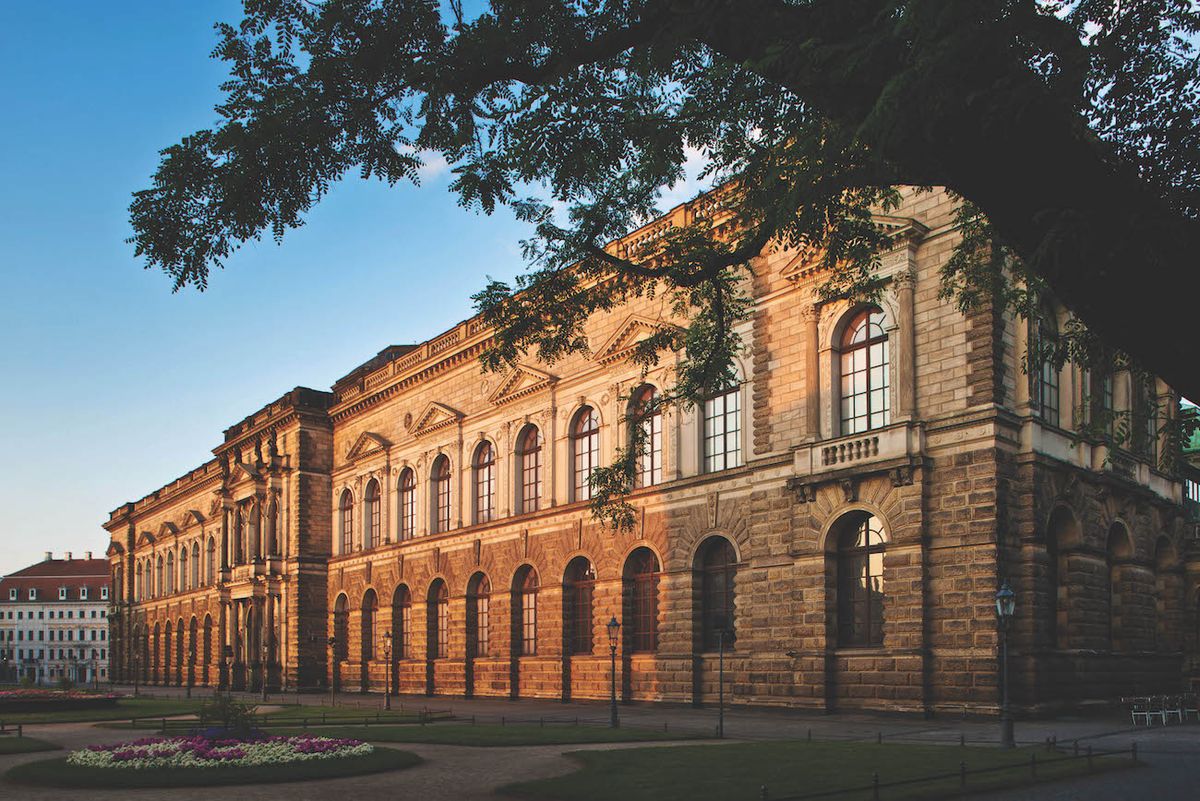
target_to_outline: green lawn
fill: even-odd
[[[569,756],[581,763],[581,770],[565,776],[510,785],[500,790],[508,795],[569,801],[718,801],[758,798],[764,785],[771,799],[870,786],[873,772],[878,772],[882,783],[945,773],[957,774],[962,760],[970,770],[1011,765],[1013,769],[968,777],[967,792],[1013,786],[1030,781],[1030,753],[1041,762],[1054,756],[1041,749],[1007,751],[995,748],[835,742],[771,742],[574,752]],[[889,801],[940,798],[961,792],[958,777],[946,780],[882,789],[880,797]],[[1078,775],[1087,772],[1086,759],[1038,766],[1038,780]],[[1096,759],[1097,769],[1131,765],[1130,759]],[[870,790],[836,796],[842,799],[871,799]]]
[[[659,741],[695,739],[698,735],[675,732],[667,733],[656,730],[629,728],[612,729],[604,726],[590,726],[551,725],[545,727],[529,724],[516,724],[504,726],[496,724],[478,724],[438,723],[429,725],[332,726],[319,728],[318,732],[323,736],[355,738],[377,742],[401,742],[472,746],[476,747]],[[270,732],[282,734],[298,734],[302,729],[271,727]]]
[[[200,708],[201,700],[138,698],[126,698],[118,701],[116,706],[109,708],[70,710],[51,712],[0,713],[0,717],[7,724],[58,723],[118,720],[144,716],[157,717],[194,713]]]
[[[67,764],[65,758],[28,762],[8,769],[5,779],[20,784],[91,789],[206,786],[300,781],[360,775],[411,767],[422,761],[415,754],[388,748],[376,748],[372,754],[347,758],[303,761],[290,764],[236,767],[180,768],[153,770],[128,770],[74,766]]]
[[[18,737],[10,735],[0,736],[0,755],[5,755],[54,750],[58,750],[59,746],[42,740],[30,737]]]
[[[260,725],[272,728],[281,725],[299,725],[305,720],[310,727],[326,725],[325,721],[332,721],[334,725],[343,725],[355,721],[371,721],[372,725],[392,723],[397,724],[414,723],[418,721],[417,711],[387,711],[376,709],[348,707],[328,707],[297,705],[288,705],[264,710],[265,722],[260,716]],[[159,729],[162,721],[153,719],[153,715],[148,713],[146,720],[139,720],[133,726],[128,719],[113,722],[104,727],[118,729]],[[198,725],[197,721],[167,721],[170,732],[188,731]]]

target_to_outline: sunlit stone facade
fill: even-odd
[[[813,254],[773,248],[754,261],[738,386],[694,408],[671,408],[650,421],[631,530],[615,532],[594,522],[587,505],[589,468],[609,461],[627,438],[631,405],[670,385],[673,356],[644,376],[624,358],[638,338],[672,321],[663,299],[643,300],[595,317],[587,325],[589,352],[548,366],[530,358],[503,374],[484,373],[477,359],[490,333],[476,318],[419,345],[388,348],[323,392],[298,388],[226,431],[213,460],[154,493],[114,511],[111,518],[116,673],[153,682],[319,687],[516,698],[604,698],[609,693],[609,620],[622,622],[615,646],[618,689],[623,699],[707,703],[716,699],[719,655],[724,652],[727,697],[736,703],[913,711],[994,710],[998,702],[996,589],[1007,578],[1019,598],[1010,636],[1014,702],[1031,710],[1112,699],[1126,692],[1178,689],[1196,648],[1196,594],[1200,568],[1178,478],[1159,470],[1154,426],[1127,449],[1077,436],[1079,416],[1098,403],[1125,409],[1136,391],[1170,398],[1166,386],[1134,387],[1126,374],[1088,379],[1072,367],[1025,372],[1020,359],[1031,337],[1055,335],[986,309],[963,314],[939,295],[939,273],[956,243],[952,201],[944,192],[905,192],[903,205],[879,220],[894,240],[880,267],[885,286],[876,306],[819,298],[822,270]],[[703,198],[612,245],[618,252],[713,206]]]

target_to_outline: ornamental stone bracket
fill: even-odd
[[[924,432],[921,424],[909,421],[887,427],[845,437],[800,446],[794,452],[794,477],[789,479],[788,486],[795,494],[798,503],[812,503],[815,499],[819,485],[837,482],[846,502],[857,500],[859,479],[867,475],[886,473],[896,487],[913,484],[916,469],[922,463]]]

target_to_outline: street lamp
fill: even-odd
[[[615,728],[619,727],[619,721],[616,691],[616,663],[615,659],[621,625],[614,615],[606,625],[610,647],[611,666],[610,671],[610,692],[611,708],[610,727]]]
[[[391,660],[392,652],[392,635],[391,631],[385,631],[383,635],[383,649],[386,667],[385,674],[385,709],[391,711],[390,698],[390,676],[392,669],[392,664]]]
[[[330,636],[328,639],[328,645],[330,650],[331,666],[330,682],[331,698],[331,707],[336,705],[336,694],[337,656],[335,646],[337,642],[336,637]]]
[[[1000,713],[1002,746],[1006,748],[1015,748],[1013,723],[1009,707],[1008,666],[1008,651],[1007,644],[1009,623],[1015,611],[1015,594],[1005,579],[996,594],[995,601],[997,615],[1000,623],[1001,673],[1001,708]]]

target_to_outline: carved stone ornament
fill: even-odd
[[[912,485],[914,481],[913,468],[911,465],[903,465],[892,469],[889,473],[893,486],[898,487]]]
[[[788,486],[795,494],[798,503],[810,503],[816,501],[817,489],[816,484],[794,478],[789,480]]]
[[[853,479],[848,478],[840,481],[839,484],[843,493],[844,501],[849,503],[858,501],[858,487],[857,482]]]

